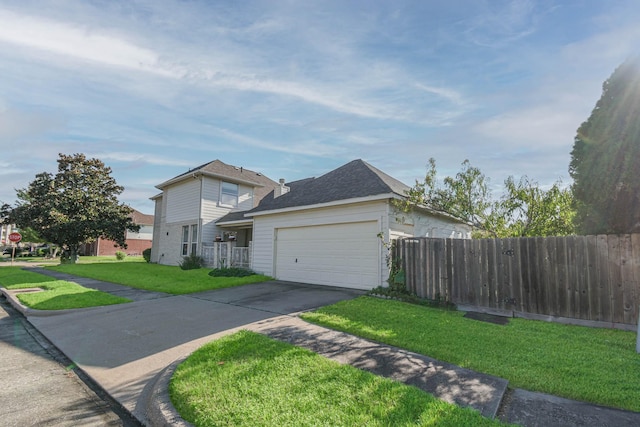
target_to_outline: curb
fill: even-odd
[[[178,413],[171,401],[168,390],[170,381],[173,374],[178,365],[187,358],[185,357],[175,361],[164,369],[157,375],[151,391],[147,401],[146,410],[146,416],[150,426],[159,427],[194,427],[193,425],[182,418]]]
[[[77,312],[80,310],[92,310],[100,306],[71,309],[53,310],[39,310],[30,308],[22,304],[17,297],[18,294],[25,293],[29,293],[43,290],[40,288],[27,288],[12,290],[0,287],[0,293],[6,297],[6,298],[14,308],[26,317],[46,317]]]

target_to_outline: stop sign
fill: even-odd
[[[22,238],[21,234],[17,232],[11,232],[8,237],[11,242],[16,243],[20,242]]]

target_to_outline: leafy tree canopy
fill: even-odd
[[[617,68],[608,80],[604,81],[602,94],[590,116],[578,129],[574,142],[569,170],[574,182],[572,188],[575,199],[576,215],[575,222],[581,234],[618,233],[640,232],[640,147],[640,56],[627,61]]]
[[[547,236],[570,235],[575,233],[573,221],[575,213],[572,207],[573,199],[570,188],[563,188],[560,181],[555,182],[549,190],[542,189],[537,182],[532,181],[526,176],[521,177],[520,181],[516,182],[514,178],[510,176],[505,181],[505,192],[495,207],[499,217],[504,218],[503,233],[504,237]]]
[[[574,233],[573,219],[574,213],[572,206],[573,200],[570,189],[562,189],[562,184],[559,180],[549,190],[544,190],[535,182],[524,176],[517,182],[512,176],[505,180],[505,192],[499,199],[494,200],[489,189],[489,179],[477,168],[472,166],[468,160],[463,161],[460,171],[453,177],[445,177],[440,183],[437,179],[436,162],[432,157],[429,161],[427,173],[423,181],[416,180],[415,184],[407,193],[407,198],[395,205],[405,212],[415,205],[428,207],[435,210],[447,213],[474,226],[474,237],[514,237],[568,235]]]
[[[28,187],[17,191],[18,203],[12,208],[6,205],[3,207],[5,222],[13,223],[22,228],[30,227],[40,236],[47,241],[59,245],[70,252],[71,260],[75,260],[79,245],[103,237],[114,241],[120,246],[125,248],[126,230],[139,231],[139,226],[134,224],[131,218],[132,208],[118,202],[117,196],[122,193],[124,187],[118,186],[111,174],[111,169],[98,159],[87,159],[84,154],[65,155],[60,153],[58,161],[58,173],[54,175],[46,172],[38,174]]]

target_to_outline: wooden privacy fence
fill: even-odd
[[[530,313],[536,315],[580,319],[585,321],[606,322],[613,326],[636,325],[638,321],[638,305],[640,301],[640,234],[623,235],[574,236],[541,238],[468,239],[409,238],[397,240],[391,257],[400,261],[405,273],[406,287],[420,297],[432,299],[443,298],[457,305],[478,306],[515,315]]]

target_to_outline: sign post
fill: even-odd
[[[22,237],[20,233],[16,232],[11,232],[8,237],[10,242],[11,242],[15,244],[19,243],[22,239]],[[16,246],[14,245],[13,244],[12,249],[11,265],[13,265],[13,261],[15,257],[15,254]]]

